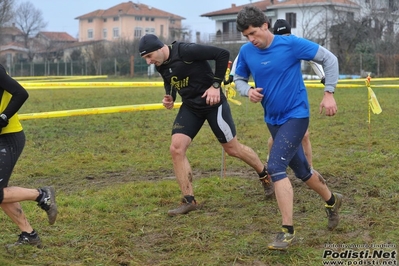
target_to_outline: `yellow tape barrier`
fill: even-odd
[[[27,83],[21,82],[20,84],[26,89],[49,89],[72,88],[85,88],[89,89],[98,88],[110,88],[133,87],[163,87],[163,82],[51,82],[31,83]]]
[[[163,104],[159,103],[160,104],[152,104],[130,105],[123,106],[105,107],[96,108],[76,109],[60,111],[43,112],[37,113],[19,114],[19,119],[22,120],[40,119],[47,118],[54,118],[74,116],[92,115],[99,114],[118,113],[139,111],[152,110],[164,109]],[[182,103],[180,102],[174,104],[174,108],[180,107]]]
[[[41,80],[46,81],[53,80],[57,81],[58,80],[73,80],[92,79],[104,79],[109,77],[106,75],[96,75],[92,76],[32,76],[16,77],[12,77],[19,82],[20,81],[25,80],[34,81]]]
[[[35,113],[23,114],[18,115],[21,120],[26,120],[44,118],[51,118],[73,116],[77,116],[98,114],[115,113],[151,110],[155,110],[164,108],[162,104],[143,104],[141,105],[132,105],[108,107],[92,108],[69,110]],[[113,88],[130,87],[134,88],[141,87],[163,87],[163,82],[36,82],[21,82],[21,85],[27,89],[48,89],[71,88]],[[305,81],[306,88],[321,88],[325,86],[316,82],[313,80]],[[337,84],[337,88],[351,88],[362,87],[365,85],[349,84]],[[399,85],[378,85],[378,87],[399,88]],[[175,103],[174,107],[177,108],[181,106],[181,103]],[[387,79],[379,79],[382,80],[397,80],[397,78],[389,78]],[[344,80],[353,82],[358,80]],[[254,87],[254,83],[249,82]]]
[[[163,87],[163,82],[57,82],[51,83],[47,82],[43,83],[23,83],[22,81],[21,85],[26,89],[30,90],[51,89],[64,89],[77,88],[82,89],[105,88],[129,88],[158,87]],[[339,88],[357,88],[364,87],[364,85],[358,84],[338,83],[336,87]],[[324,88],[324,85],[322,84],[305,83],[306,88]],[[395,85],[391,84],[383,84],[375,87],[390,88],[399,88],[399,84]],[[254,82],[249,82],[250,86],[254,86]]]

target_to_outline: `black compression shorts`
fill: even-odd
[[[22,152],[25,145],[25,135],[23,131],[15,133],[9,133],[0,135],[0,190],[7,186],[12,173],[13,169],[17,162],[19,157]]]
[[[206,113],[195,112],[194,110],[190,109],[183,104],[180,108],[178,113],[175,119],[172,130],[172,134],[180,133],[188,136],[193,140],[203,125],[205,121],[207,121],[214,134],[220,143],[226,143],[232,140],[236,135],[236,130],[234,122],[231,113],[230,107],[227,101],[225,101],[219,106],[212,109]]]

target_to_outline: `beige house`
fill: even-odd
[[[182,20],[186,18],[170,13],[166,12],[144,4],[129,1],[117,5],[105,10],[96,10],[87,14],[82,15],[75,18],[79,20],[79,42],[102,40],[114,41],[121,38],[131,40],[138,39],[147,33],[155,34],[164,39],[175,38],[179,38],[182,32]]]

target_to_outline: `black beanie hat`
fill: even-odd
[[[152,34],[145,34],[140,40],[139,46],[139,50],[140,56],[143,56],[147,54],[155,51],[163,47],[164,45],[158,38],[158,37]]]
[[[289,23],[286,20],[282,19],[277,19],[274,25],[273,29],[273,33],[276,35],[291,34],[291,27]]]

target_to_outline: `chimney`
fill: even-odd
[[[231,7],[234,8],[236,7],[236,4],[232,4]]]

